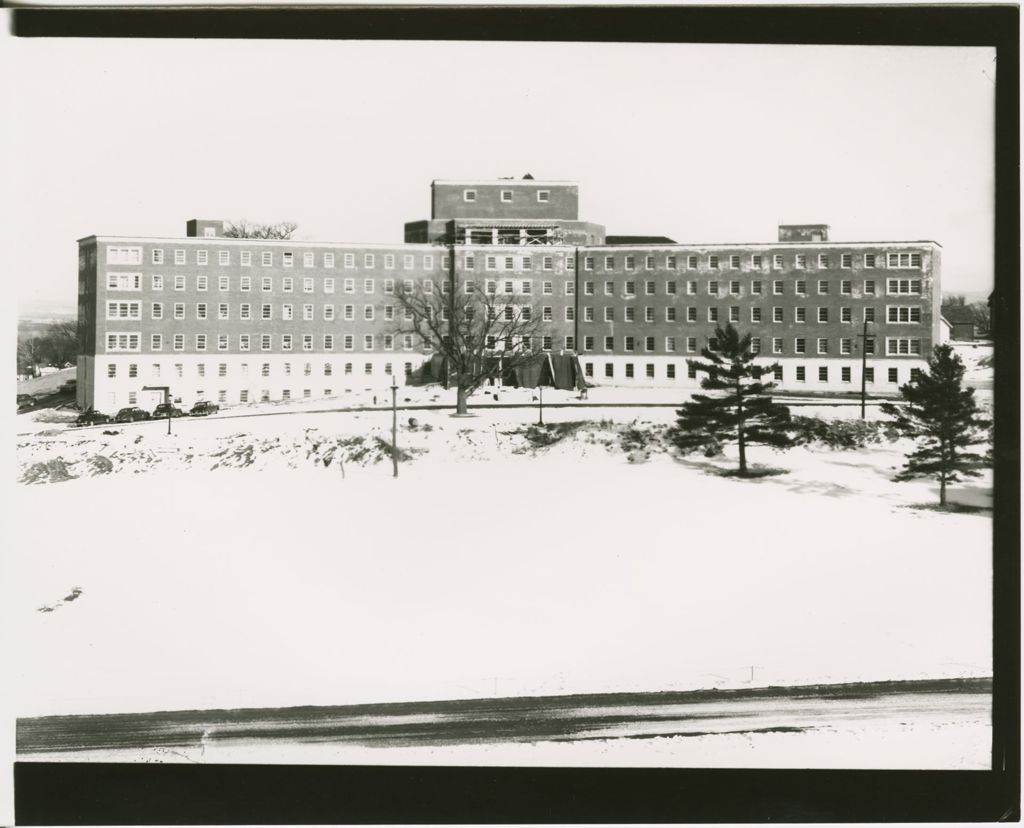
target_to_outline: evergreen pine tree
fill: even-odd
[[[692,367],[708,375],[701,380],[701,388],[709,391],[722,392],[714,395],[696,394],[677,411],[678,418],[671,437],[678,447],[686,451],[727,442],[737,442],[739,451],[739,474],[747,475],[746,446],[755,443],[781,448],[793,446],[793,440],[789,433],[790,415],[788,408],[773,402],[769,392],[775,387],[773,382],[762,382],[762,377],[773,372],[776,365],[754,365],[755,354],[751,351],[751,334],[741,335],[728,323],[725,329],[716,328],[717,349],[703,348],[701,354],[705,361],[687,360]]]
[[[946,484],[977,476],[985,465],[985,457],[969,448],[985,439],[984,431],[992,424],[980,414],[972,389],[962,387],[965,367],[950,345],[937,345],[928,361],[928,369],[899,389],[906,403],[902,406],[887,402],[881,406],[882,412],[894,418],[896,429],[918,441],[916,450],[907,455],[906,463],[895,479],[901,481],[919,478],[937,478],[940,488],[940,506],[946,506]]]

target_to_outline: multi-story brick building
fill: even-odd
[[[784,225],[773,243],[711,244],[642,243],[610,244],[603,226],[578,219],[578,187],[575,183],[503,179],[496,181],[434,181],[431,219],[406,224],[404,244],[380,245],[224,238],[220,221],[191,220],[183,238],[89,237],[79,240],[79,404],[109,411],[131,403],[153,408],[161,395],[142,386],[167,386],[184,405],[205,398],[227,404],[337,395],[348,389],[387,385],[414,372],[431,356],[428,343],[400,330],[395,291],[417,282],[459,292],[471,281],[476,289],[529,300],[549,327],[535,348],[576,352],[591,383],[694,388],[700,381],[686,362],[714,341],[714,329],[727,322],[753,335],[755,348],[778,367],[776,378],[783,388],[834,391],[860,386],[864,323],[868,321],[868,384],[873,391],[893,391],[921,366],[940,334],[940,246],[931,241],[832,242],[826,225]]]

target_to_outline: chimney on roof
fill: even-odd
[[[523,176],[523,180],[534,180],[534,177],[529,173],[528,173]]]
[[[793,225],[778,225],[778,241],[783,242],[827,242],[829,238],[829,224],[795,224]]]

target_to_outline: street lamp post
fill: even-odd
[[[863,421],[866,417],[866,370],[867,342],[869,338],[874,340],[874,335],[867,334],[868,326],[868,319],[865,317],[863,325],[863,332],[857,336],[861,339],[862,360],[861,383],[861,394],[860,417]]]
[[[543,386],[539,384],[538,388],[539,396],[539,416],[538,425],[544,425],[543,418]]]
[[[171,435],[171,430],[172,408],[170,404],[170,392],[168,386],[143,386],[142,391],[152,390],[164,392],[164,403],[167,409],[167,417],[168,435]]]
[[[392,397],[392,449],[393,471],[393,477],[398,477],[398,459],[397,436],[397,383],[393,374],[391,387]]]

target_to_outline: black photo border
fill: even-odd
[[[993,46],[997,49],[995,286],[991,310],[998,339],[995,380],[993,763],[991,771],[902,771],[211,765],[14,762],[16,824],[20,825],[561,823],[758,822],[988,822],[1020,820],[1020,338],[1019,9],[1010,5],[918,6],[724,6],[277,7],[13,8],[10,31],[22,38],[190,38],[688,43],[843,44],[921,46]]]

